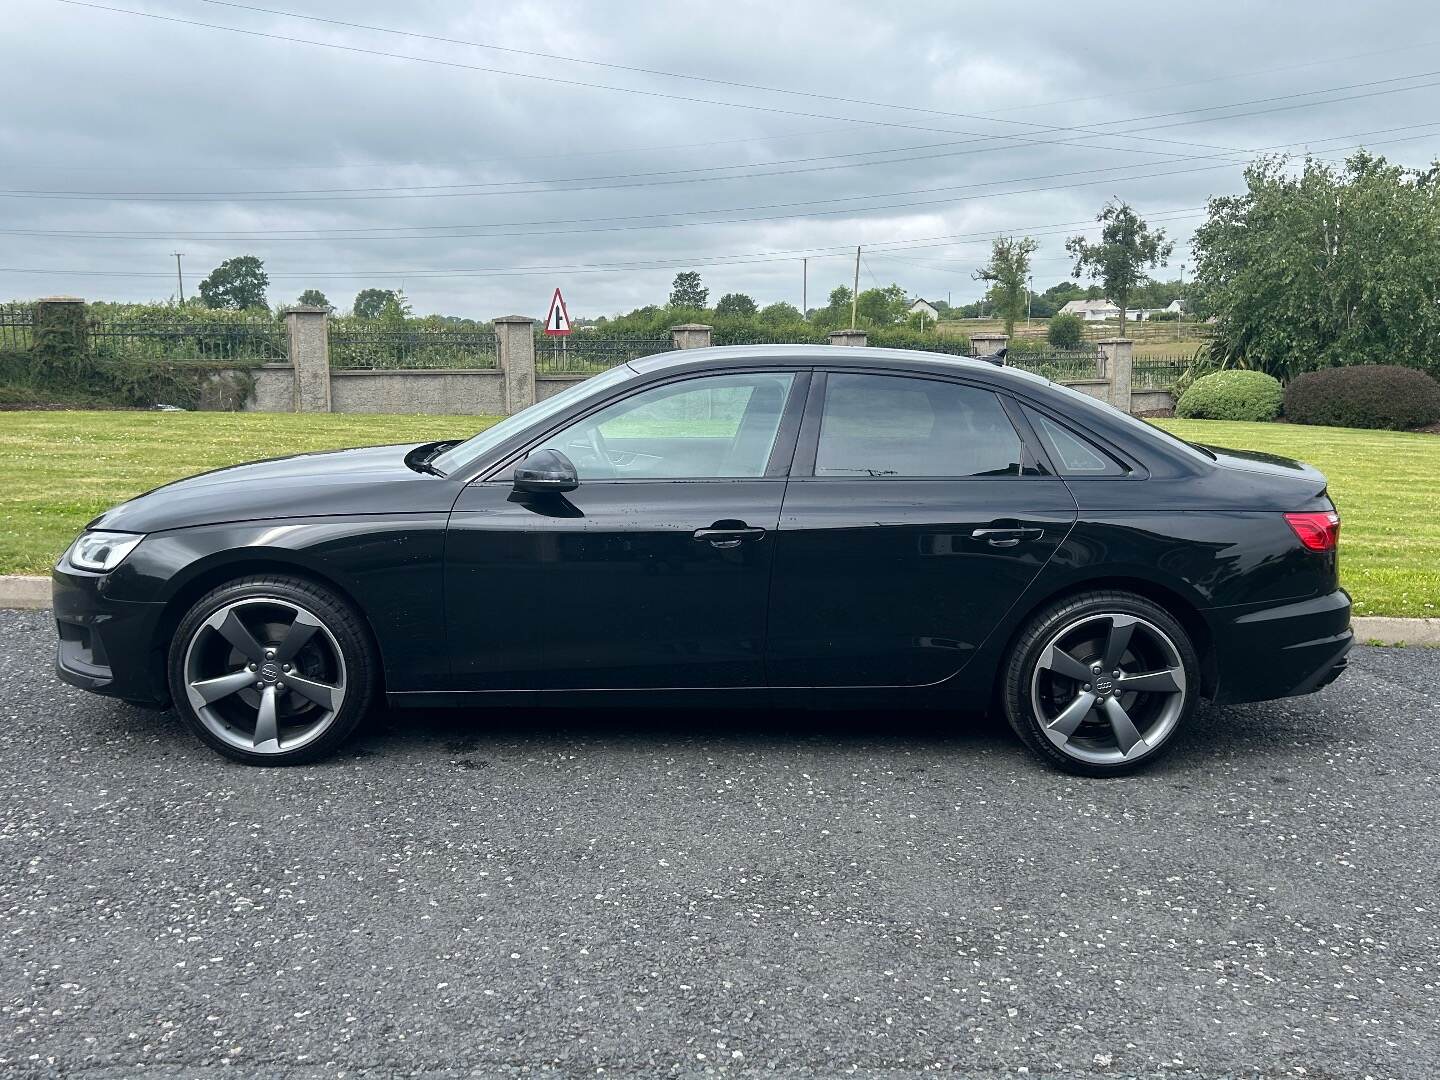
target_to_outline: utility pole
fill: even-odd
[[[1033,299],[1033,275],[1027,281],[1027,310],[1026,323],[1028,328],[1031,321],[1031,307]]]
[[[861,246],[857,245],[854,271],[854,275],[852,293],[852,307],[850,325],[851,330],[856,329],[856,317],[858,297],[858,279],[860,267],[861,253]]]
[[[185,302],[183,283],[183,274],[181,268],[181,259],[184,253],[177,252],[173,253],[176,261],[179,298],[181,305]]]
[[[808,320],[808,258],[802,258],[802,320]]]

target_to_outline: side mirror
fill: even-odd
[[[580,484],[575,466],[566,455],[552,448],[544,448],[533,453],[516,465],[513,476],[514,487],[517,491],[533,493],[561,493],[575,490]]]

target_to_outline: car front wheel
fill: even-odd
[[[224,755],[247,764],[276,765],[309,762],[331,753],[355,728],[371,702],[374,683],[374,654],[360,616],[343,600],[316,583],[286,576],[255,576],[228,583],[201,597],[181,620],[168,653],[168,676],[175,706],[201,740]]]
[[[1154,602],[1132,593],[1104,591],[1070,597],[1037,614],[1011,649],[1004,675],[1004,706],[1011,726],[1035,754],[1067,771],[1090,776],[1121,775],[1159,759],[1196,708],[1200,664],[1190,636],[1176,619]]]

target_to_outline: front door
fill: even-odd
[[[1063,482],[1027,466],[1024,444],[996,392],[950,380],[891,375],[834,372],[817,377],[780,520],[770,612],[769,677],[778,687],[919,686],[938,682],[958,672],[1052,555],[1077,518],[1076,504]]]
[[[567,494],[518,494],[508,476],[470,484],[454,507],[446,540],[446,609],[455,689],[604,690],[762,686],[768,585],[789,459],[808,373],[773,370],[683,378],[633,393],[538,441],[533,448],[556,448],[574,462],[581,485]]]

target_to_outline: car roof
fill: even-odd
[[[836,367],[892,368],[896,370],[931,371],[942,374],[979,374],[1005,382],[1012,381],[1032,386],[1049,384],[1043,377],[1013,368],[999,366],[982,359],[919,350],[840,346],[820,344],[762,344],[758,345],[724,346],[672,351],[632,360],[628,365],[637,373],[646,374],[711,366],[716,367],[767,361]]]

